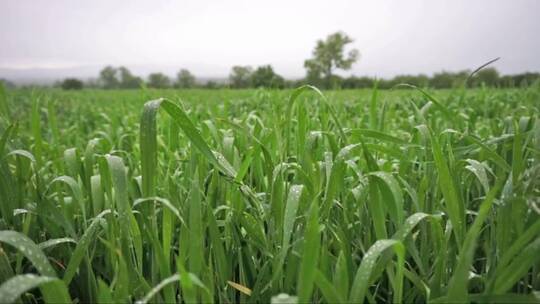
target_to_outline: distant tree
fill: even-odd
[[[513,82],[514,86],[517,86],[522,87],[531,85],[539,81],[540,79],[540,73],[525,72],[520,74],[512,75]]]
[[[74,78],[67,78],[63,80],[61,84],[61,88],[65,90],[80,90],[82,89],[84,85],[82,81],[78,79]]]
[[[483,84],[489,87],[493,87],[498,85],[500,78],[499,72],[494,68],[484,68],[476,73],[473,77],[472,80],[472,85],[474,86],[478,86]]]
[[[312,58],[305,61],[304,66],[307,71],[306,81],[321,82],[328,87],[332,86],[332,77],[335,69],[349,70],[358,59],[359,53],[357,49],[351,49],[345,57],[345,46],[353,42],[352,38],[342,32],[337,32],[330,35],[324,40],[318,40],[315,48],[312,54]]]
[[[434,74],[429,81],[429,85],[433,87],[438,89],[449,88],[453,88],[460,87],[464,84],[468,77],[471,71],[466,70],[462,70],[464,71],[454,72],[443,71]]]
[[[505,75],[501,77],[499,81],[500,86],[503,87],[508,88],[513,87],[515,86],[513,77],[510,75]]]
[[[255,87],[276,88],[283,88],[285,84],[284,78],[281,76],[275,73],[271,65],[265,65],[257,68],[251,75],[251,85]]]
[[[84,82],[84,86],[85,88],[89,88],[96,89],[101,88],[101,84],[97,78],[90,78]]]
[[[175,87],[182,88],[191,88],[195,87],[196,83],[196,79],[195,77],[189,70],[185,69],[181,69],[178,73],[177,75],[177,79],[175,85]]]
[[[121,88],[128,89],[132,89],[139,88],[141,83],[143,82],[141,78],[133,75],[127,68],[122,66],[118,68],[119,78],[119,87]]]
[[[204,86],[207,89],[215,89],[219,86],[218,85],[215,81],[210,80],[206,82]]]
[[[368,77],[361,77],[351,76],[349,77],[344,79],[342,83],[342,87],[346,89],[365,88],[369,88],[373,87],[375,79]]]
[[[117,75],[119,71],[115,68],[111,66],[107,66],[101,70],[99,79],[104,89],[114,89],[119,87],[120,82]]]
[[[249,87],[251,78],[252,70],[253,69],[249,66],[233,66],[231,72],[229,76],[229,80],[232,87],[235,88],[245,88]]]
[[[398,85],[399,84],[408,84],[413,85],[419,87],[424,87],[428,86],[429,82],[429,77],[425,75],[419,74],[421,75],[398,75],[393,78],[390,82],[391,87]]]
[[[457,88],[463,86],[467,80],[472,71],[468,70],[463,70],[452,74],[454,78],[452,86],[453,88]]]
[[[446,88],[451,88],[453,84],[454,80],[454,78],[450,72],[442,71],[443,72],[434,73],[430,81],[430,86],[431,86],[437,89]]]
[[[147,82],[148,87],[153,88],[166,88],[170,87],[170,81],[169,77],[162,73],[153,73],[148,76],[148,84]]]

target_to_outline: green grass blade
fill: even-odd
[[[27,259],[31,261],[34,266],[38,271],[41,275],[51,277],[56,277],[57,275],[55,271],[50,264],[47,258],[41,249],[31,240],[25,235],[15,231],[0,231],[0,242],[6,243],[14,247],[24,255]]]
[[[371,246],[364,256],[355,276],[348,301],[352,303],[362,303],[368,290],[368,286],[372,272],[376,264],[377,259],[387,248],[393,247],[400,260],[399,264],[403,263],[404,251],[402,243],[396,240],[379,240]],[[399,295],[401,291],[397,289],[396,294]],[[404,265],[398,265],[401,269]]]
[[[332,283],[318,270],[317,269],[315,279],[315,283],[321,292],[322,292],[323,296],[327,303],[343,303],[345,302],[337,291]]]
[[[430,135],[432,147],[432,153],[439,177],[439,185],[444,197],[449,218],[453,226],[458,244],[462,243],[464,232],[464,207],[460,198],[445,156],[444,155],[437,136],[430,130]]]
[[[71,303],[71,299],[65,286],[59,278],[44,276],[39,276],[31,274],[24,274],[22,275],[18,275],[12,278],[0,285],[0,298],[3,303],[13,303],[24,293],[39,286],[45,298],[45,303]]]
[[[305,303],[310,302],[314,285],[319,257],[320,247],[319,224],[319,207],[315,200],[311,205],[309,213],[307,217],[306,229],[305,231],[303,252],[301,261],[300,270],[298,276],[298,286],[297,284],[298,300],[299,303]]]
[[[66,285],[69,285],[75,274],[83,258],[87,255],[88,249],[92,241],[94,241],[97,237],[100,227],[105,224],[104,216],[110,213],[110,210],[106,210],[99,215],[93,219],[91,223],[82,236],[72,254],[64,274],[63,279]]]
[[[469,271],[472,264],[478,236],[479,236],[483,224],[488,215],[497,193],[502,185],[500,181],[489,193],[481,205],[477,216],[473,224],[467,234],[458,258],[458,263],[454,273],[450,281],[448,289],[448,300],[456,302],[464,302],[468,301],[468,292],[467,288]],[[499,181],[503,180],[501,177]]]

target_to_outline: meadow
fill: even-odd
[[[65,91],[50,89],[0,91],[0,303],[199,303],[364,303],[470,303],[540,303],[540,85],[527,88],[428,90],[411,88],[323,91],[307,85],[293,90],[99,90]]]

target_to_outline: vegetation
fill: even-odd
[[[147,83],[148,87],[153,88],[162,89],[170,87],[171,82],[169,78],[169,77],[162,73],[151,73],[148,77],[148,81]]]
[[[50,90],[0,90],[0,302],[53,303],[72,301],[81,303],[214,302],[306,303],[419,302],[538,302],[540,286],[540,124],[538,120],[540,87],[498,90],[486,89],[433,91],[415,90],[362,90],[321,92],[314,87],[305,86],[290,91],[246,90],[94,90],[72,91]]]
[[[352,38],[341,32],[337,32],[328,36],[325,40],[319,40],[313,52],[313,58],[306,60],[304,63],[307,73],[306,79],[309,83],[313,83],[319,85],[323,85],[326,87],[333,87],[337,85],[333,74],[335,69],[349,70],[358,59],[359,53],[357,49],[353,49],[349,51],[346,58],[344,52],[345,46],[353,42]]]
[[[248,88],[250,85],[250,80],[252,72],[252,68],[249,66],[233,66],[230,73],[229,78],[230,83],[231,87],[236,88]]]
[[[189,70],[185,69],[181,69],[178,73],[177,76],[177,80],[175,86],[178,88],[191,88],[195,87],[196,83],[196,79],[195,77]]]
[[[233,66],[228,78],[228,82],[219,83],[214,80],[209,80],[204,83],[197,80],[196,76],[187,69],[181,69],[177,74],[174,83],[167,75],[158,72],[150,74],[145,84],[142,78],[134,75],[124,66],[119,67],[107,66],[100,71],[98,81],[91,80],[86,83],[86,87],[109,89],[137,89],[145,85],[152,88],[172,88],[189,89],[197,87],[211,89],[232,88],[236,89],[257,88],[269,88],[276,89],[297,87],[303,85],[314,85],[320,88],[329,89],[351,89],[372,88],[376,82],[379,89],[392,89],[401,84],[410,84],[420,88],[453,89],[460,88],[464,86],[473,87],[488,87],[511,88],[531,86],[540,81],[540,73],[533,73],[529,72],[513,75],[502,75],[493,67],[481,69],[470,80],[471,71],[465,70],[455,72],[443,71],[435,73],[431,77],[423,74],[415,75],[398,75],[389,79],[383,79],[365,76],[359,77],[354,75],[343,77],[335,74],[336,70],[348,71],[360,56],[357,49],[351,49],[346,53],[345,49],[349,44],[353,43],[353,39],[343,32],[337,32],[327,36],[324,40],[318,40],[312,54],[312,58],[305,60],[306,77],[302,79],[288,80],[276,73],[271,65],[258,66],[255,70],[250,66]],[[13,88],[14,84],[1,78],[0,83]],[[61,82],[54,86],[62,86]]]
[[[255,70],[251,76],[251,86],[257,88],[284,88],[285,84],[284,78],[279,75],[275,73],[271,65],[265,65],[259,67]]]
[[[78,79],[74,78],[66,78],[66,79],[62,81],[61,86],[62,89],[67,90],[80,90],[82,89],[84,85],[82,81]]]

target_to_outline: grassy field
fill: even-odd
[[[0,95],[0,302],[93,302],[106,303],[187,302],[331,303],[394,302],[540,302],[540,268],[540,85],[525,89],[487,89],[439,91],[405,90],[319,91],[309,86],[287,91],[245,90],[195,90],[103,91],[13,90]]]

